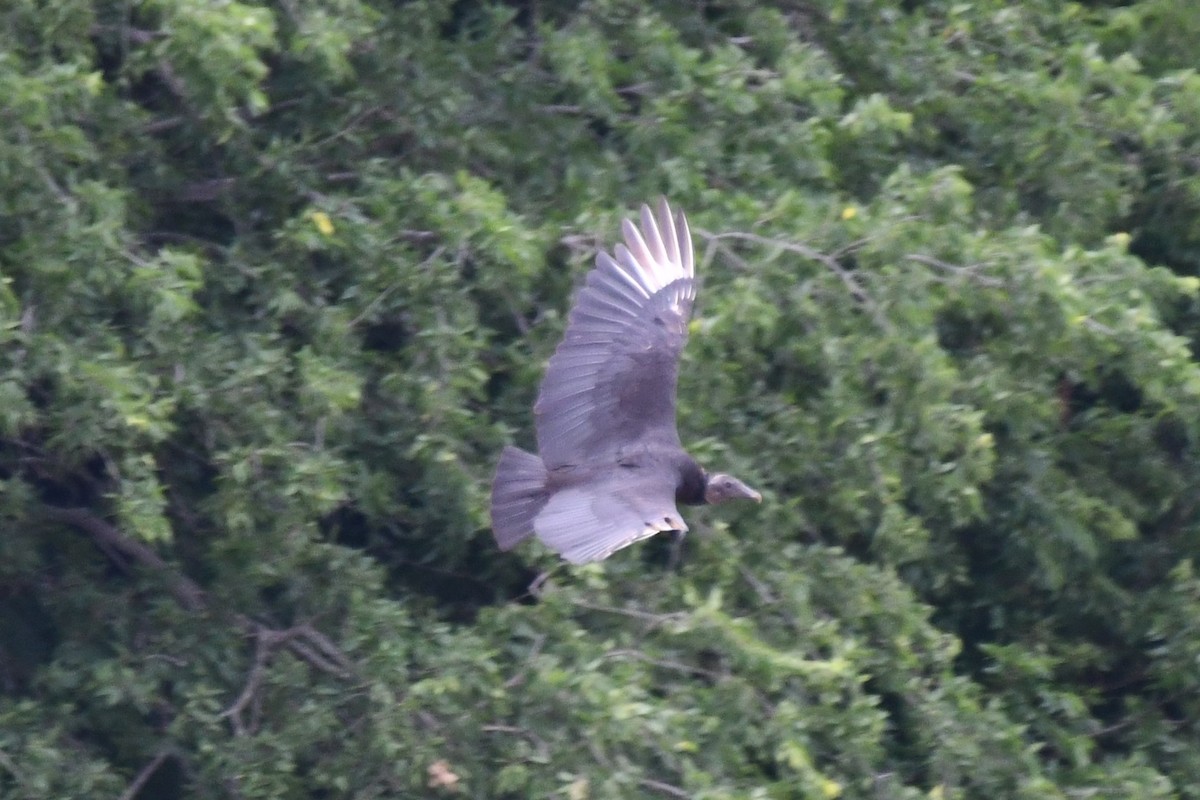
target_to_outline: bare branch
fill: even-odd
[[[351,677],[355,672],[353,664],[330,639],[307,623],[282,630],[273,629],[239,615],[236,619],[237,623],[255,638],[255,652],[253,662],[241,692],[231,705],[219,714],[220,718],[229,718],[235,735],[241,736],[253,731],[256,725],[253,721],[248,727],[243,718],[244,712],[258,701],[261,687],[272,658],[281,646],[286,646],[289,651],[314,668],[342,679]]]
[[[968,267],[954,265],[929,256],[918,254],[907,255],[907,260],[947,272],[973,281],[983,286],[995,288],[1003,287],[1004,283],[999,279],[979,274],[978,270],[984,265],[976,265]]]
[[[509,689],[513,688],[523,683],[528,672],[530,663],[539,655],[547,637],[541,633],[534,641],[529,654],[526,658],[523,666],[517,673],[503,683],[504,688]]]
[[[590,603],[578,600],[572,600],[575,606],[589,610],[620,615],[639,620],[648,622],[655,626],[682,620],[687,617],[687,612],[675,612],[664,614],[657,614],[631,609],[626,609]]]
[[[616,649],[604,653],[602,659],[622,659],[629,658],[653,666],[693,676],[701,676],[716,681],[723,680],[729,676],[714,671],[676,661],[655,659],[639,651],[631,649]]]
[[[820,263],[841,280],[848,290],[851,296],[870,312],[873,319],[880,328],[890,331],[891,325],[882,313],[878,304],[869,294],[852,271],[847,269],[835,258],[814,248],[796,242],[740,232],[732,232],[716,234],[697,229],[698,234],[711,242],[719,242],[726,239],[744,241],[796,254]],[[723,252],[732,257],[747,269],[746,262],[730,250],[723,247]]]
[[[354,674],[354,667],[334,644],[322,634],[305,625],[292,628],[295,638],[289,638],[287,644],[289,649],[313,667],[340,678],[348,678]]]
[[[687,799],[692,796],[682,788],[656,780],[647,778],[643,778],[639,780],[639,784],[645,787],[669,796]]]
[[[134,800],[150,778],[171,754],[166,750],[162,750],[148,763],[142,768],[132,782],[120,796],[118,800]]]
[[[179,77],[172,64],[165,59],[161,59],[158,64],[157,72],[171,93],[182,100],[187,100],[186,83]]]
[[[765,582],[762,581],[745,567],[741,566],[738,571],[746,581],[757,594],[761,602],[767,605],[775,605],[778,601]]]
[[[178,193],[177,199],[182,202],[206,203],[215,201],[221,198],[234,188],[237,179],[231,178],[215,178],[206,180],[189,183],[183,186]]]
[[[177,115],[152,121],[145,124],[141,127],[141,132],[152,135],[170,130],[182,125],[186,122],[186,118],[181,115]]]
[[[584,107],[579,105],[559,104],[542,104],[538,108],[542,111],[552,114],[577,115],[585,115],[589,112]]]
[[[219,714],[219,718],[229,718],[235,736],[245,736],[249,731],[242,718],[242,714],[256,698],[273,651],[278,645],[293,635],[291,631],[277,631],[258,625],[254,634],[256,639],[254,661],[242,691],[230,707]]]
[[[336,665],[339,670],[346,676],[354,672],[354,665],[338,646],[324,634],[307,623],[298,626],[299,634],[314,645],[320,653]]]
[[[388,286],[367,304],[362,311],[346,325],[351,328],[355,327],[367,317],[381,303],[394,291],[402,286],[404,282],[397,282]],[[432,253],[417,266],[417,270],[423,270],[443,255],[446,250],[446,246],[437,246]],[[418,231],[409,231],[405,234],[422,235],[428,232]]]
[[[382,106],[375,106],[363,110],[352,116],[349,120],[341,129],[326,137],[315,141],[311,146],[316,149],[323,149],[340,139],[348,135],[355,129],[375,116],[382,114],[384,110]],[[277,111],[278,107],[273,107],[271,111]]]
[[[285,630],[276,630],[260,624],[243,615],[233,615],[234,624],[255,638],[255,652],[253,664],[240,694],[219,717],[231,719],[235,735],[245,735],[248,729],[242,714],[255,703],[270,660],[277,649],[285,645],[297,656],[314,668],[344,679],[355,674],[354,664],[329,638],[307,622]],[[165,578],[172,595],[185,610],[199,612],[207,608],[207,598],[202,588],[190,579],[177,573],[152,549],[143,543],[124,536],[113,526],[85,509],[45,507],[44,513],[47,518],[73,526],[88,534],[96,545],[112,560],[120,566],[126,560],[160,574]]]
[[[143,543],[125,536],[117,528],[83,508],[62,508],[46,506],[43,512],[49,519],[67,524],[88,534],[96,545],[112,558],[122,556],[163,576],[166,580],[171,593],[185,610],[196,612],[206,607],[205,593],[198,584],[174,571],[155,551]]]

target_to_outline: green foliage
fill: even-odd
[[[1200,11],[1169,0],[1113,4],[827,0],[805,4],[569,2],[17,2],[0,14],[0,543],[0,796],[269,797],[1200,798],[1200,585],[1193,564],[1200,541],[1200,371],[1193,351],[1200,332],[1200,105],[1193,47]],[[560,568],[535,544],[501,555],[488,534],[486,491],[501,446],[532,443],[531,403],[575,286],[625,214],[662,192],[690,214],[704,283],[680,382],[680,430],[696,457],[765,489],[761,507],[692,511],[686,549],[655,540],[585,569]],[[551,572],[535,596],[525,590],[540,568]]]

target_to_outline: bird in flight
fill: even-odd
[[[663,198],[655,214],[643,204],[639,226],[623,221],[625,245],[617,244],[613,254],[599,253],[570,314],[564,337],[549,362],[535,406],[538,455],[508,445],[502,452],[492,485],[491,512],[493,534],[504,551],[533,535],[569,562],[579,564],[601,560],[622,548],[662,531],[688,531],[676,505],[716,504],[741,497],[761,502],[761,495],[736,478],[722,473],[709,474],[684,450],[677,432],[675,407],[679,357],[686,342],[696,287],[691,233],[683,213],[674,215]]]

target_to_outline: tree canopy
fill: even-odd
[[[19,798],[812,798],[1200,798],[1200,400],[1200,8],[1184,1],[866,0],[683,3],[447,0],[260,2],[10,0],[0,14],[0,796]],[[586,568],[566,568],[536,544],[501,554],[487,529],[487,484],[503,445],[533,446],[532,400],[574,293],[597,250],[615,242],[621,218],[662,194],[689,214],[701,286],[679,383],[680,433],[691,452],[763,489],[763,505],[694,512],[682,545],[664,536]]]

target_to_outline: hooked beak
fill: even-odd
[[[704,497],[705,502],[715,505],[738,499],[748,499],[757,502],[762,502],[762,495],[741,481],[727,474],[721,473],[709,477]]]
[[[752,500],[757,503],[761,503],[762,499],[761,494],[744,483],[735,479],[730,497],[735,498],[743,498]]]

